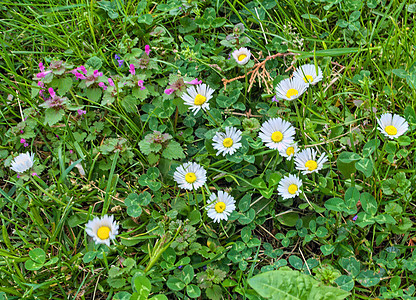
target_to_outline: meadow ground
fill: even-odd
[[[333,0],[197,1],[193,0],[143,1],[120,0],[104,1],[4,1],[0,2],[0,165],[0,299],[339,299],[416,299],[415,202],[415,98],[416,94],[415,33],[416,5],[413,1],[383,0]]]

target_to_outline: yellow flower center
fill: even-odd
[[[318,166],[316,161],[312,160],[308,160],[305,164],[305,167],[308,168],[309,171],[312,171],[318,168],[316,167]]]
[[[185,176],[185,180],[189,183],[194,183],[196,181],[196,177],[195,173],[191,172],[187,173]]]
[[[223,141],[223,146],[227,148],[230,148],[233,144],[233,140],[230,138],[225,138]]]
[[[274,142],[278,143],[278,142],[282,141],[283,137],[283,134],[279,131],[275,131],[274,133],[273,131],[271,138]]]
[[[222,213],[226,208],[226,204],[223,202],[218,202],[217,204],[216,202],[215,209],[217,213]]]
[[[242,54],[238,56],[238,61],[240,61],[240,62],[246,58],[248,56],[244,54]]]
[[[202,94],[197,94],[194,100],[194,104],[197,105],[201,105],[205,103],[206,101],[206,97],[201,95]]]
[[[109,238],[110,228],[106,226],[102,226],[98,229],[97,234],[97,235],[101,240],[105,240]]]
[[[309,83],[313,82],[313,76],[309,75],[304,75],[306,76],[302,79],[304,79],[305,83]]]
[[[386,133],[390,135],[396,135],[397,133],[397,128],[395,126],[391,125],[387,126],[385,128]]]
[[[286,94],[287,98],[289,98],[289,99],[293,96],[299,95],[297,94],[299,93],[298,90],[291,88],[293,89],[289,89]]]
[[[286,154],[289,156],[293,154],[294,154],[295,150],[294,151],[294,147],[288,147],[286,151]]]
[[[297,192],[298,188],[296,184],[291,184],[288,188],[288,192],[293,195],[294,194]]]

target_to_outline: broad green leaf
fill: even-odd
[[[355,163],[355,165],[356,169],[362,172],[366,177],[370,177],[373,171],[374,165],[371,159],[369,158],[364,158]]]
[[[201,295],[201,291],[199,287],[193,284],[189,284],[191,285],[187,285],[186,289],[187,295],[191,298],[196,298],[200,296]]]
[[[138,299],[142,300],[146,300],[147,299],[149,294],[150,294],[151,288],[151,283],[148,278],[147,278],[144,276],[136,276],[138,277],[134,278],[134,287],[139,296]]]
[[[171,276],[170,276],[167,281],[166,283],[169,289],[170,289],[174,291],[178,291],[182,290],[185,286],[185,283],[179,279],[175,277]]]
[[[345,163],[349,163],[355,161],[357,161],[361,159],[361,156],[356,153],[350,152],[343,152],[339,155],[338,159],[342,162]]]
[[[324,285],[309,275],[303,274],[298,271],[279,269],[281,270],[272,271],[259,274],[249,279],[248,282],[251,287],[264,298],[269,299],[282,300],[280,299],[291,300],[308,300],[329,299],[333,300],[344,299],[351,294],[350,293],[340,289]]]
[[[349,292],[350,291],[353,289],[354,285],[354,280],[351,276],[343,275],[339,276],[341,277],[336,278],[334,282],[342,289]]]
[[[44,250],[39,248],[36,248],[29,251],[29,256],[35,263],[42,264],[44,263],[46,259],[46,255]]]
[[[377,212],[378,206],[377,202],[374,197],[370,194],[366,192],[365,192],[361,194],[360,200],[363,210],[370,215],[374,216]]]

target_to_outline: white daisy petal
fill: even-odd
[[[408,123],[404,118],[400,116],[395,114],[386,113],[379,116],[381,117],[377,119],[378,126],[378,130],[389,139],[394,139],[402,135],[407,131],[409,127]]]
[[[106,215],[102,217],[96,217],[88,222],[85,229],[87,234],[92,237],[96,244],[105,244],[110,247],[110,240],[114,240],[118,234],[119,225],[114,221],[114,217]]]
[[[175,171],[173,176],[179,187],[185,189],[190,190],[197,189],[205,184],[206,180],[206,170],[200,165],[194,162],[188,162],[178,167]]]
[[[314,85],[316,84],[323,79],[323,74],[321,68],[312,64],[305,64],[300,67],[293,73],[293,77],[296,78],[303,80],[307,85],[312,84],[310,85]]]
[[[182,96],[183,101],[184,99],[184,104],[190,106],[189,109],[196,115],[200,109],[205,110],[209,110],[209,101],[212,97],[212,95],[215,91],[205,84],[200,84],[195,87],[193,86],[189,87],[186,92]]]
[[[292,125],[288,122],[279,118],[272,118],[261,125],[259,136],[269,149],[276,149],[279,151],[285,149],[294,142],[293,137],[295,133],[295,130]]]
[[[212,193],[209,199],[209,203],[207,207],[207,215],[215,222],[220,222],[220,220],[228,220],[228,216],[234,211],[236,207],[235,205],[235,201],[233,197],[227,193],[222,191],[218,191],[218,195]]]
[[[217,156],[221,154],[224,156],[228,154],[232,155],[233,154],[243,145],[239,142],[241,139],[242,132],[239,130],[233,127],[226,127],[225,129],[225,133],[221,132],[217,132],[215,136],[213,138],[213,148],[218,151],[216,155],[218,155]]]
[[[328,160],[326,154],[322,154],[318,160],[316,158],[317,154],[315,150],[310,148],[307,148],[296,154],[295,159],[295,161],[296,169],[301,171],[304,175],[316,172],[316,173],[323,168],[323,164],[327,162]]]
[[[292,79],[288,78],[281,81],[276,87],[276,97],[279,98],[287,100],[293,100],[298,98],[307,90],[308,86],[308,84],[303,81],[303,79],[297,77],[293,77]]]
[[[18,155],[18,156],[14,158],[11,164],[11,170],[12,170],[18,173],[22,173],[32,168],[32,167],[34,163],[34,153],[30,153],[28,152],[26,153],[22,153]]]
[[[250,59],[251,55],[251,51],[244,47],[241,48],[234,51],[233,51],[232,55],[236,62],[241,65],[245,65]]]
[[[302,181],[298,176],[294,175],[289,174],[289,175],[282,178],[279,183],[277,190],[278,190],[278,194],[284,198],[282,199],[289,199],[298,196],[301,191],[300,189],[302,185]]]

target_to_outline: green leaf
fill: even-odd
[[[166,283],[169,289],[173,290],[174,291],[178,291],[182,290],[185,286],[185,283],[179,279],[175,277],[171,276],[170,275]]]
[[[52,108],[47,108],[45,111],[45,123],[46,123],[50,126],[54,125],[60,121],[61,121],[64,115],[65,115],[65,111],[63,109],[59,109],[58,111]]]
[[[85,62],[86,67],[89,66],[93,69],[97,69],[98,70],[100,69],[102,65],[102,61],[99,57],[95,56],[94,56],[90,58]]]
[[[102,89],[100,88],[88,88],[86,91],[87,98],[92,101],[95,102],[99,102],[101,98],[102,94]]]
[[[380,141],[378,139],[375,139],[368,141],[363,148],[362,154],[363,152],[363,157],[367,157],[371,155],[379,146],[380,145]]]
[[[310,276],[296,271],[284,269],[279,269],[281,270],[272,271],[259,274],[249,279],[248,282],[251,287],[264,298],[269,299],[282,300],[280,299],[293,300],[308,300],[329,299],[333,300],[344,299],[351,294],[350,293],[340,289],[324,285]]]
[[[297,212],[288,212],[290,213],[283,214],[278,216],[277,219],[281,224],[291,227],[295,226],[299,218],[299,216]]]
[[[209,299],[214,300],[221,300],[222,298],[222,288],[219,286],[214,284],[213,286],[206,289],[206,295]]]
[[[162,153],[162,157],[169,159],[180,159],[185,158],[185,155],[182,148],[178,142],[174,141],[170,141],[168,145],[164,151]]]
[[[253,179],[251,183],[252,183],[253,186],[259,189],[266,189],[267,187],[263,179],[259,177],[257,177]]]
[[[355,161],[357,161],[361,159],[361,156],[356,153],[350,152],[343,152],[339,155],[338,159],[342,162],[345,163],[349,163]]]
[[[121,292],[116,293],[112,299],[115,300],[130,300],[132,295],[129,293],[125,291],[121,291]]]
[[[148,25],[151,25],[153,23],[153,19],[152,15],[148,14],[146,14],[139,16],[139,18],[137,20],[138,23],[144,23]]]
[[[291,255],[288,260],[291,266],[296,269],[298,270],[302,270],[303,264],[303,263],[302,259],[295,255]]]
[[[138,100],[133,96],[132,95],[128,95],[124,97],[121,102],[122,107],[124,108],[127,113],[134,113],[138,110],[137,109],[136,105],[139,104]]]
[[[147,206],[151,201],[152,200],[151,195],[149,192],[145,191],[139,195],[138,199],[137,199],[139,204],[143,206]]]
[[[240,212],[244,212],[246,211],[250,208],[251,200],[251,194],[247,194],[242,197],[244,198],[241,198],[238,204],[238,207]]]
[[[325,202],[324,206],[329,210],[340,212],[342,212],[347,209],[346,208],[344,201],[340,198],[336,197],[330,199]]]
[[[335,247],[334,246],[330,244],[328,244],[320,246],[320,250],[321,250],[324,256],[326,256],[332,253],[335,249]]]
[[[134,286],[136,291],[139,295],[138,299],[143,300],[147,299],[149,294],[150,294],[151,288],[151,283],[148,278],[147,278],[144,276],[137,276],[134,280]]]
[[[240,215],[239,219],[238,220],[242,225],[246,225],[250,223],[254,220],[255,216],[255,210],[252,208],[243,214],[239,213]]]
[[[374,165],[371,159],[369,158],[364,158],[355,163],[355,165],[356,169],[363,173],[366,177],[370,177],[373,171]]]
[[[349,273],[354,277],[355,277],[359,274],[360,270],[360,262],[358,262],[353,256],[346,258],[344,257],[339,260],[340,265]]]
[[[36,248],[29,251],[29,256],[35,263],[42,264],[46,261],[46,255],[44,250],[39,248]]]
[[[377,274],[372,271],[368,270],[360,272],[356,279],[360,284],[366,287],[371,287],[376,285],[380,282],[380,278]]]
[[[188,265],[184,267],[182,272],[183,274],[183,276],[181,278],[183,282],[187,285],[191,282],[194,276],[194,271],[192,266],[190,265]]]
[[[24,263],[26,269],[30,271],[35,271],[40,269],[41,267],[42,269],[43,264],[37,263],[32,260],[31,261],[30,259],[26,261],[25,264]]]
[[[354,280],[351,276],[343,275],[339,276],[341,277],[336,278],[334,282],[342,289],[349,292],[350,291],[353,289],[354,285]]]
[[[72,78],[68,77],[64,78],[63,78],[58,81],[58,91],[59,95],[63,96],[71,89],[72,85]]]
[[[370,215],[374,216],[377,213],[378,207],[377,201],[375,199],[372,195],[366,192],[365,192],[361,194],[360,200],[363,210]]]
[[[88,263],[95,259],[97,254],[98,253],[94,251],[90,251],[86,253],[83,257],[83,261],[84,263]]]

